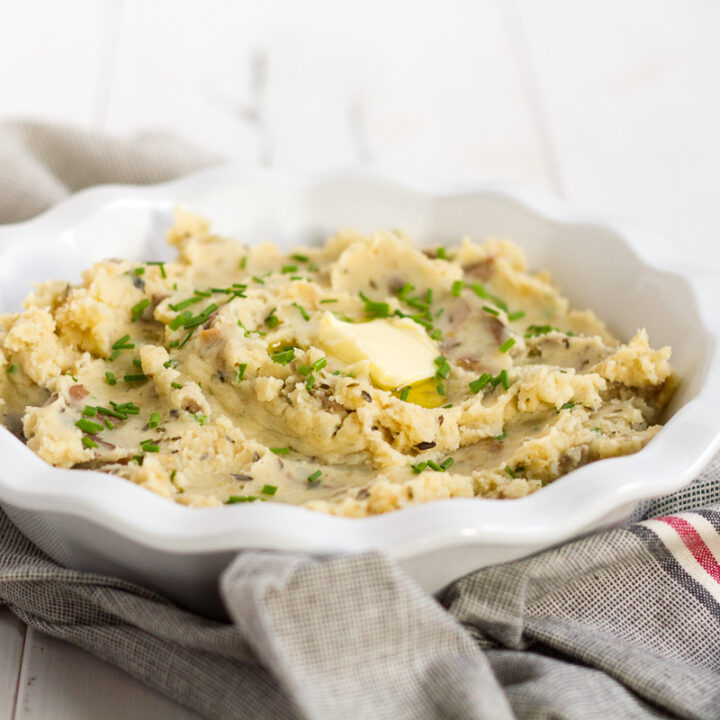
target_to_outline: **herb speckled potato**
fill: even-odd
[[[518,498],[593,460],[636,452],[656,434],[659,416],[678,384],[668,348],[653,350],[643,329],[622,345],[592,312],[572,310],[546,273],[528,274],[523,252],[511,242],[491,239],[479,245],[465,239],[456,248],[417,249],[402,232],[339,232],[322,247],[300,248],[288,255],[269,243],[251,247],[211,234],[205,220],[180,210],[168,241],[178,249],[178,260],[166,263],[107,260],[87,269],[79,287],[53,280],[39,284],[26,300],[24,312],[0,315],[0,419],[44,460],[56,466],[97,469],[116,474],[177,502],[197,507],[258,500],[287,502],[335,514],[358,517],[448,497]]]

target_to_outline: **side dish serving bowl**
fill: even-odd
[[[324,554],[379,550],[391,556],[427,590],[435,593],[455,579],[482,566],[515,559],[625,519],[640,500],[674,491],[691,481],[720,444],[720,358],[718,353],[720,292],[711,278],[691,269],[671,246],[634,226],[593,217],[537,192],[495,185],[435,188],[401,180],[376,171],[360,170],[307,179],[241,171],[228,166],[155,187],[102,187],[79,193],[33,221],[0,228],[0,312],[17,311],[32,282],[56,277],[78,282],[81,270],[106,256],[158,261],[172,257],[163,237],[176,203],[209,217],[217,231],[252,243],[270,239],[283,246],[321,240],[343,226],[366,231],[398,227],[408,230],[420,244],[453,244],[465,234],[479,240],[487,236],[510,237],[526,250],[532,269],[548,269],[576,308],[591,308],[625,341],[640,327],[647,327],[654,348],[670,344],[681,383],[660,433],[638,454],[596,462],[577,469],[534,494],[518,500],[456,499],[437,501],[362,520],[334,517],[279,503],[255,503],[199,510],[177,505],[116,476],[84,470],[60,470],[46,464],[6,430],[0,428],[0,504],[15,524],[52,558],[69,567],[119,576],[155,589],[183,605],[208,614],[221,614],[216,579],[235,553],[247,547]]]

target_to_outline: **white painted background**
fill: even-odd
[[[0,118],[36,117],[121,133],[169,130],[216,155],[250,165],[314,171],[371,161],[425,178],[456,180],[499,178],[541,186],[586,209],[633,218],[665,234],[699,266],[720,272],[720,3],[716,0],[323,0],[144,0],[0,0]],[[0,610],[0,718],[35,718],[172,720],[197,717],[85,652],[27,629],[6,610]]]

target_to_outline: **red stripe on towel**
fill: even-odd
[[[720,566],[698,532],[689,522],[682,518],[675,516],[659,517],[657,520],[664,522],[676,531],[689,551],[700,565],[716,582],[720,583]]]

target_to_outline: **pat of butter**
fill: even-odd
[[[328,352],[346,363],[369,361],[371,377],[375,384],[384,389],[393,389],[411,384],[432,377],[436,371],[434,360],[439,354],[437,346],[427,335],[423,328],[408,318],[377,319],[362,323],[349,323],[340,321],[332,313],[328,312],[320,319],[318,333],[319,344]]]

